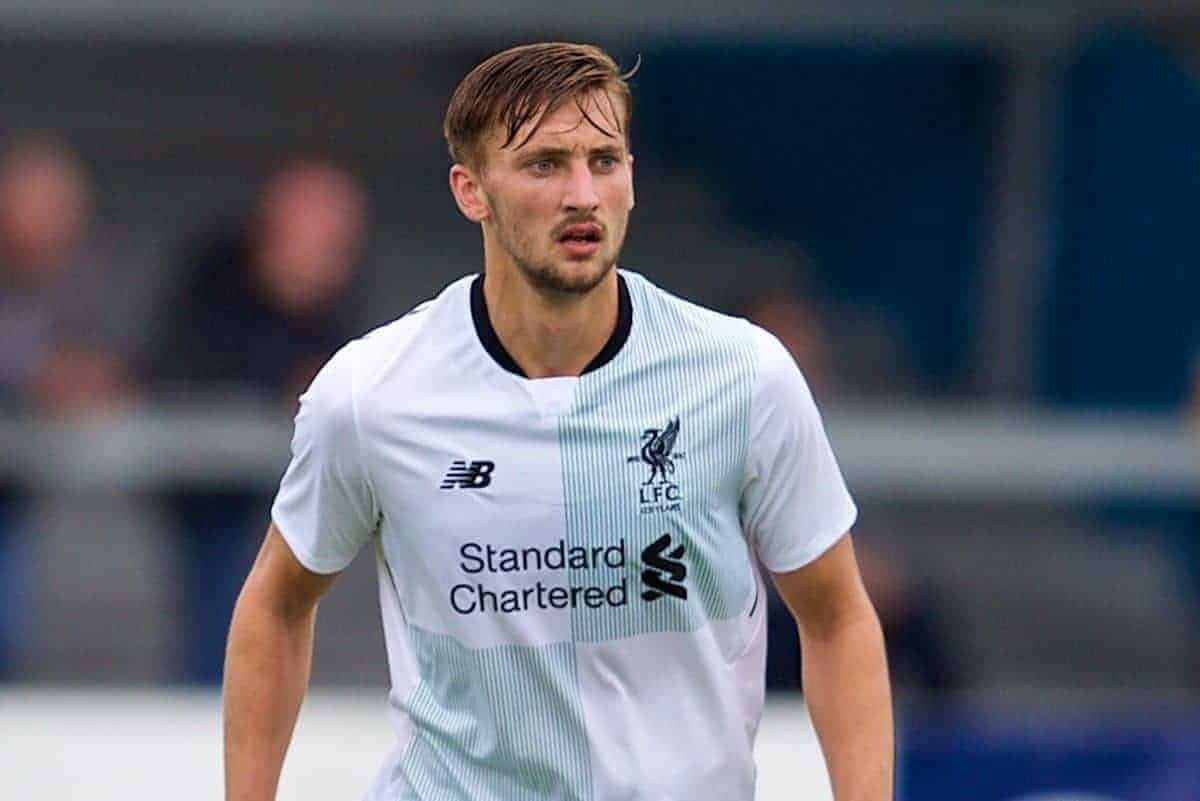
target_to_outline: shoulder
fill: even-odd
[[[300,404],[296,418],[297,432],[304,431],[322,441],[335,442],[352,433],[356,427],[354,390],[361,340],[353,340],[342,347],[324,364],[305,392],[299,397]]]
[[[437,328],[446,324],[446,307],[452,305],[456,295],[465,291],[463,279],[448,286],[437,297],[419,304],[400,317],[346,343],[328,360],[301,399],[306,404],[342,420],[357,414],[361,398],[386,379],[390,379],[411,369],[419,345],[433,336],[437,337]]]
[[[793,356],[775,335],[755,324],[747,322],[755,355],[757,383],[760,392],[768,392],[800,388],[807,392],[807,384]]]
[[[658,286],[641,274],[623,269],[620,273],[625,279],[635,306],[635,320],[649,327],[656,335],[684,337],[694,345],[732,347],[748,350],[753,348],[753,326],[745,319],[725,314],[678,296]]]
[[[800,407],[811,405],[813,401],[806,381],[790,352],[775,335],[746,319],[725,314],[679,297],[657,286],[639,273],[622,270],[635,303],[642,313],[639,321],[647,327],[658,348],[669,351],[673,341],[692,358],[710,359],[727,366],[732,363],[741,365],[740,373],[751,381],[756,404],[781,402]]]
[[[756,325],[748,323],[754,347],[755,376],[752,403],[753,417],[759,421],[773,421],[777,423],[787,419],[789,425],[808,425],[819,418],[819,412],[807,381],[791,353],[775,335]]]
[[[357,391],[363,393],[387,378],[419,369],[422,359],[462,331],[461,319],[466,313],[471,275],[449,284],[435,297],[418,304],[400,317],[370,331],[348,345],[356,353],[353,357]]]
[[[748,322],[755,354],[756,371],[755,394],[756,402],[783,402],[795,408],[802,408],[813,404],[811,392],[807,382],[793,355],[775,335],[759,326]]]

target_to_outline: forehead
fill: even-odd
[[[489,138],[489,150],[516,156],[540,147],[576,147],[621,146],[626,143],[623,119],[622,98],[611,91],[599,89],[569,99],[544,114],[540,112],[521,128],[508,146],[502,148],[506,134],[497,127]]]

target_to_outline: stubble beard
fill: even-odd
[[[624,236],[624,225],[620,231],[609,231],[609,235],[614,237],[611,250],[601,249],[594,258],[600,260],[598,268],[587,270],[564,268],[551,258],[537,259],[531,255],[534,249],[528,237],[522,235],[494,205],[496,240],[512,260],[530,286],[539,293],[549,297],[576,296],[586,295],[602,283],[617,263]],[[591,267],[593,260],[570,263]]]

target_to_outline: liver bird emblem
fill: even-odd
[[[657,479],[660,484],[669,482],[668,475],[675,472],[674,459],[683,457],[682,453],[671,455],[679,432],[680,424],[679,418],[675,417],[662,429],[652,428],[645,430],[642,435],[643,444],[638,455],[628,457],[627,462],[636,462],[641,461],[647,463],[651,469],[650,476],[642,485],[650,485]]]

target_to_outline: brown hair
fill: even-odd
[[[593,45],[552,42],[518,46],[492,56],[473,69],[458,86],[450,100],[444,123],[444,132],[452,161],[481,168],[483,139],[498,125],[504,132],[502,148],[511,145],[522,128],[536,118],[535,130],[545,115],[570,99],[574,99],[587,121],[606,134],[617,135],[598,122],[580,103],[580,96],[599,88],[617,94],[623,102],[623,113],[619,113],[610,101],[611,118],[602,111],[607,123],[626,137],[632,113],[632,95],[627,81],[636,72],[638,65],[624,74],[608,53]]]

